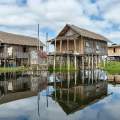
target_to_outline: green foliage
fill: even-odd
[[[54,71],[54,69],[52,65],[48,67],[48,71],[51,72],[55,72],[53,71],[57,72],[61,72],[59,71],[63,72],[67,72],[68,71],[68,67],[65,65],[66,66],[61,66],[61,70],[60,71],[60,66],[56,66],[55,69]],[[69,71],[76,71],[74,66],[71,65],[69,68]]]
[[[113,61],[105,63],[105,67],[103,63],[101,63],[101,67],[105,70],[108,71],[109,74],[120,74],[120,62]]]
[[[1,73],[5,72],[3,73],[8,72],[18,72],[27,71],[29,69],[23,66],[19,66],[21,67],[0,67],[0,73]]]

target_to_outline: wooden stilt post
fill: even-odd
[[[60,40],[60,71],[61,73],[61,69],[62,65],[61,67],[62,63],[62,40]]]
[[[8,46],[4,45],[4,67],[6,67],[7,54],[7,47]]]
[[[75,70],[77,70],[77,59],[75,54],[74,56],[74,60],[75,64],[74,62],[75,66]]]
[[[96,70],[98,66],[97,54],[96,57]]]
[[[94,61],[93,57],[94,57],[92,53],[92,84],[93,82],[93,78],[94,80],[93,75],[93,70],[94,66],[93,61],[94,63],[93,59]]]
[[[56,38],[55,41],[55,45],[54,58],[54,63],[53,66],[54,64],[53,69],[55,72],[56,62]]]
[[[70,71],[68,71],[67,75],[68,87],[69,89],[70,85]]]
[[[88,81],[90,84],[90,65],[91,59],[90,61],[91,58],[89,54],[88,56]]]
[[[74,77],[75,81],[75,87],[77,83],[77,72],[75,70],[75,79]]]
[[[84,66],[84,54],[82,57],[82,69],[83,73],[82,82],[84,85],[84,78],[85,74],[84,71],[85,73]]]
[[[69,40],[67,38],[67,69],[69,72],[70,68],[70,61],[69,48]]]
[[[76,52],[77,52],[76,47],[76,40],[74,38],[74,51],[75,49],[74,54],[74,65],[76,71],[77,69],[77,63]]]
[[[97,68],[97,63],[98,65],[97,60],[97,54],[95,57],[96,64],[95,65],[95,74],[96,72],[95,77],[96,83],[97,81],[97,75],[98,77]]]

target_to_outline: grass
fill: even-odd
[[[110,62],[106,62],[104,67],[104,63],[101,63],[100,65],[101,69],[105,70],[106,71],[110,74],[120,74],[120,62],[112,61]],[[53,66],[49,66],[48,71],[51,72],[55,72],[53,71],[58,72],[60,72],[60,66],[56,66],[55,70],[53,70]],[[61,67],[61,72],[67,72],[68,70],[66,65]],[[75,70],[74,66],[70,66],[69,72],[70,70],[70,72],[75,71]]]
[[[61,70],[60,71],[60,66],[56,66],[54,71],[53,66],[49,66],[48,69],[48,71],[52,73],[53,72],[61,72],[59,71],[64,72],[68,72],[68,68],[65,64],[65,66],[61,66]],[[70,66],[69,71],[71,72],[72,71],[76,71],[74,66]]]
[[[18,72],[27,71],[29,69],[24,67],[25,66],[21,66],[19,67],[0,67],[0,73],[13,72]]]
[[[107,62],[104,67],[103,62],[101,65],[102,68],[110,74],[120,74],[120,62],[113,61],[111,62]]]

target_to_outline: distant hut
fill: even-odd
[[[120,61],[120,45],[114,44],[110,46],[108,46],[108,59],[114,61]]]

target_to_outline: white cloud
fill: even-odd
[[[4,1],[5,0],[0,1],[0,25],[5,26],[12,26],[16,26],[15,30],[11,27],[11,31],[15,31],[25,34],[35,35],[35,28],[39,22],[40,26],[40,29],[45,27],[51,29],[57,33],[62,29],[64,25],[68,23],[77,25],[86,29],[88,29],[101,34],[106,35],[110,38],[114,39],[113,35],[115,31],[112,32],[111,35],[112,36],[108,35],[108,31],[106,31],[106,27],[111,29],[110,31],[112,31],[112,27],[109,27],[113,25],[111,24],[116,24],[116,23],[120,25],[119,9],[120,9],[120,1],[118,0],[106,0],[104,1],[100,0],[93,4],[88,0],[82,1],[84,0],[34,0],[28,0],[26,6],[22,7],[21,7],[17,4],[16,0],[12,0],[12,2],[11,3],[10,0]],[[98,21],[97,18],[93,20],[89,17],[92,15],[98,17]],[[3,29],[3,27],[0,27],[1,30],[8,31],[7,27]],[[23,26],[27,28],[22,30],[18,28]],[[99,21],[99,17],[104,19]],[[10,31],[10,27],[9,27],[9,31]],[[28,27],[31,26],[33,27]]]
[[[119,23],[120,25],[120,14],[119,16],[120,10],[120,3],[116,5],[114,6],[116,7],[111,7],[111,9],[108,9],[110,10],[106,12],[104,16],[105,18],[106,19],[114,23]]]

